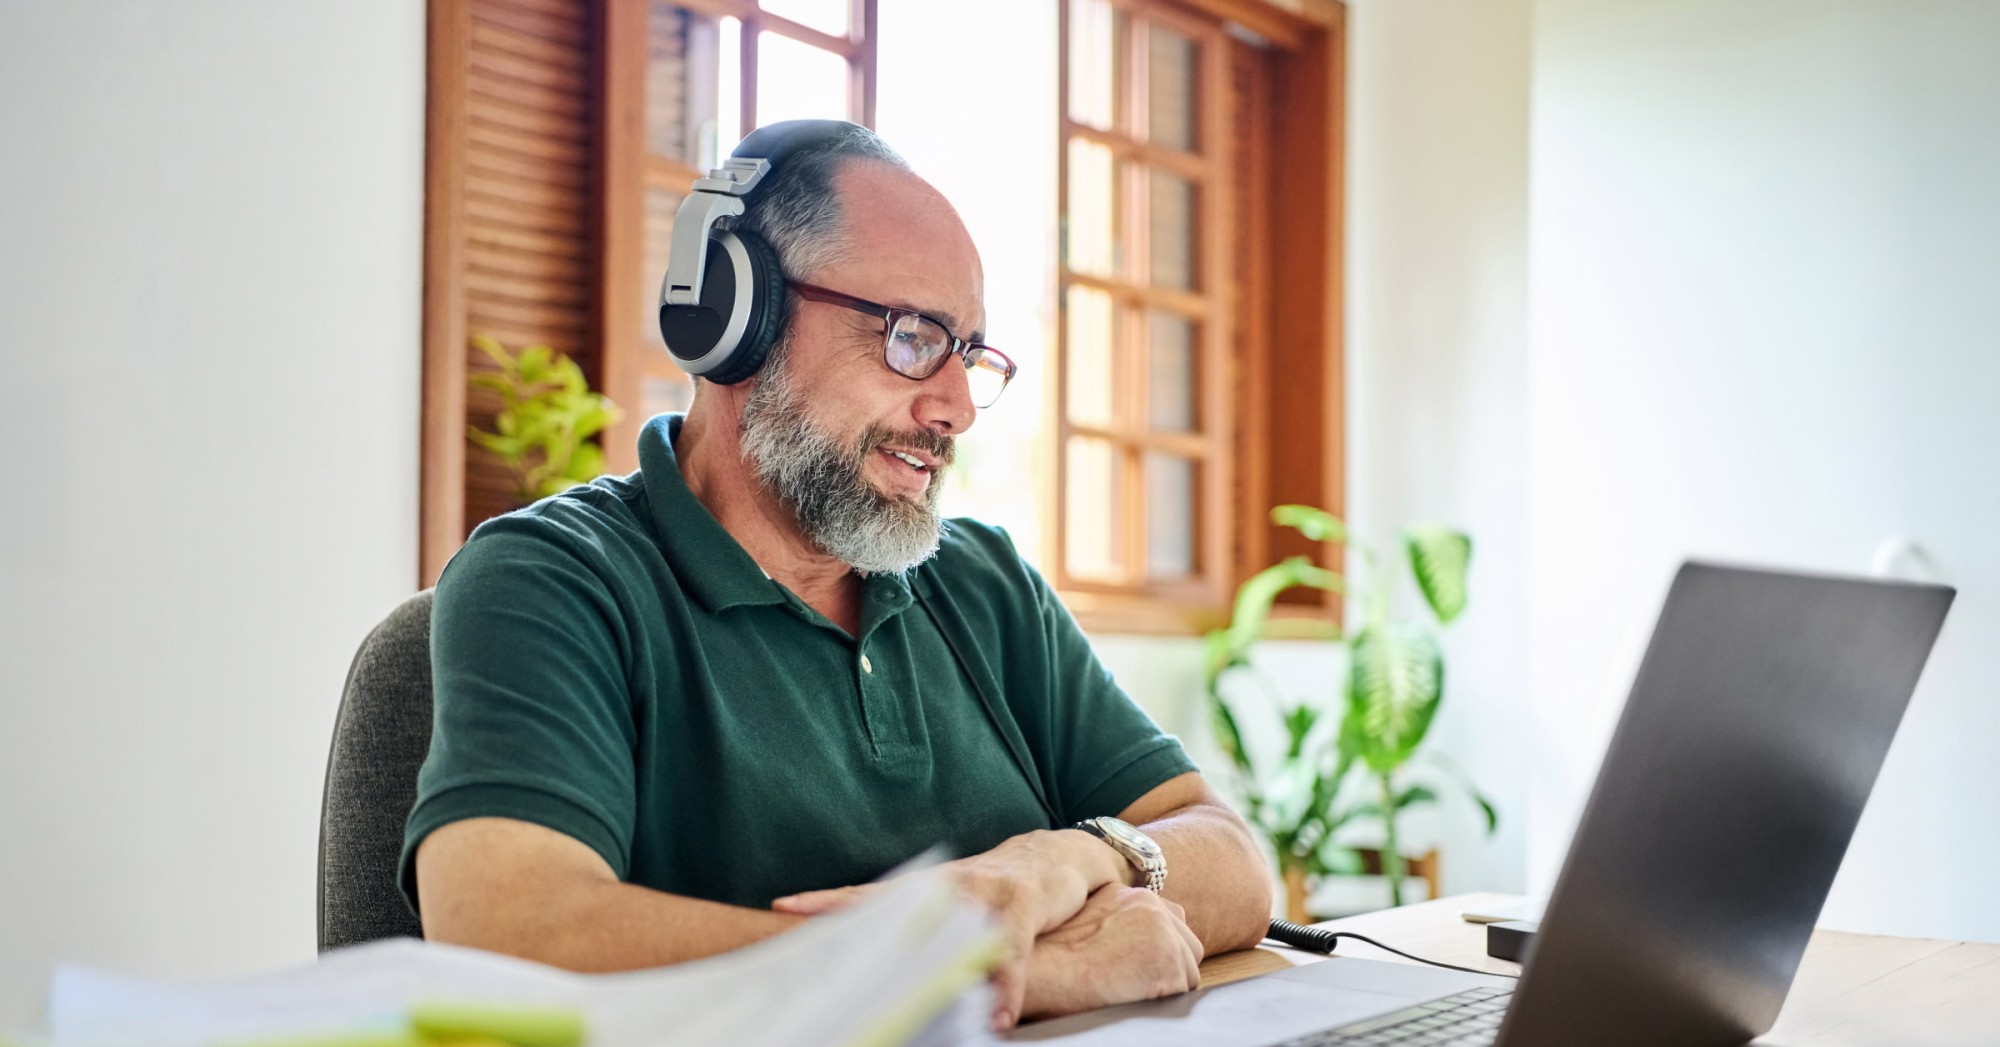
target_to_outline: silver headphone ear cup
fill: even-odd
[[[733,351],[704,376],[716,384],[729,385],[744,381],[758,372],[783,334],[785,319],[786,288],[784,274],[775,250],[759,237],[746,233],[722,232],[717,237],[729,237],[741,250],[741,254],[731,253],[743,263],[736,285],[740,292],[747,290],[749,299],[743,332]]]
[[[732,233],[714,232],[706,244],[705,276],[696,304],[675,306],[663,303],[660,308],[660,326],[664,342],[678,365],[689,373],[706,377],[727,366],[751,329],[751,309],[754,304],[754,266],[748,249]]]

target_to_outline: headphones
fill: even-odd
[[[774,248],[755,234],[714,228],[717,220],[740,215],[758,199],[763,182],[791,155],[836,141],[859,129],[854,123],[834,120],[791,120],[760,127],[742,140],[722,166],[694,183],[692,192],[679,204],[673,226],[669,265],[660,294],[659,325],[666,346],[681,369],[722,385],[741,383],[757,372],[784,331],[786,279]]]

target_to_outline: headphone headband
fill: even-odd
[[[831,120],[791,120],[759,127],[741,141],[721,167],[698,181],[676,211],[668,270],[661,297],[661,305],[690,306],[698,304],[705,276],[706,242],[718,219],[743,215],[745,206],[757,197],[765,176],[792,155],[822,144],[833,142],[860,128],[850,122]]]
[[[667,270],[659,299],[660,325],[666,345],[685,370],[724,384],[750,376],[760,366],[782,323],[783,275],[771,248],[752,237],[714,229],[719,220],[740,215],[761,194],[766,177],[793,156],[865,130],[850,122],[834,120],[791,120],[759,127],[741,141],[723,165],[697,181],[676,211]],[[725,286],[710,286],[708,264],[713,259],[732,268]]]

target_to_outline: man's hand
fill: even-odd
[[[1029,965],[1024,1017],[1053,1017],[1115,1004],[1179,994],[1199,987],[1202,945],[1186,922],[1182,907],[1145,889],[1112,884],[1098,888],[1074,918],[1037,940]]]
[[[1029,959],[1039,937],[1070,922],[1099,888],[1109,884],[1119,887],[1130,866],[1103,842],[1078,830],[1040,831],[1014,836],[989,851],[944,865],[965,895],[989,907],[1007,939],[1008,955],[991,978],[997,999],[992,1021],[997,1029],[1011,1028],[1021,1017],[1027,993]],[[785,914],[815,915],[843,907],[867,893],[870,885],[809,892],[774,900],[772,908]],[[1198,942],[1195,953],[1197,964],[1201,954]]]

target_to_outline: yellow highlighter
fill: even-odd
[[[410,1010],[411,1028],[435,1047],[580,1047],[585,1038],[585,1023],[582,1013],[572,1006],[504,1004],[465,1000],[432,1000],[415,1003]]]

